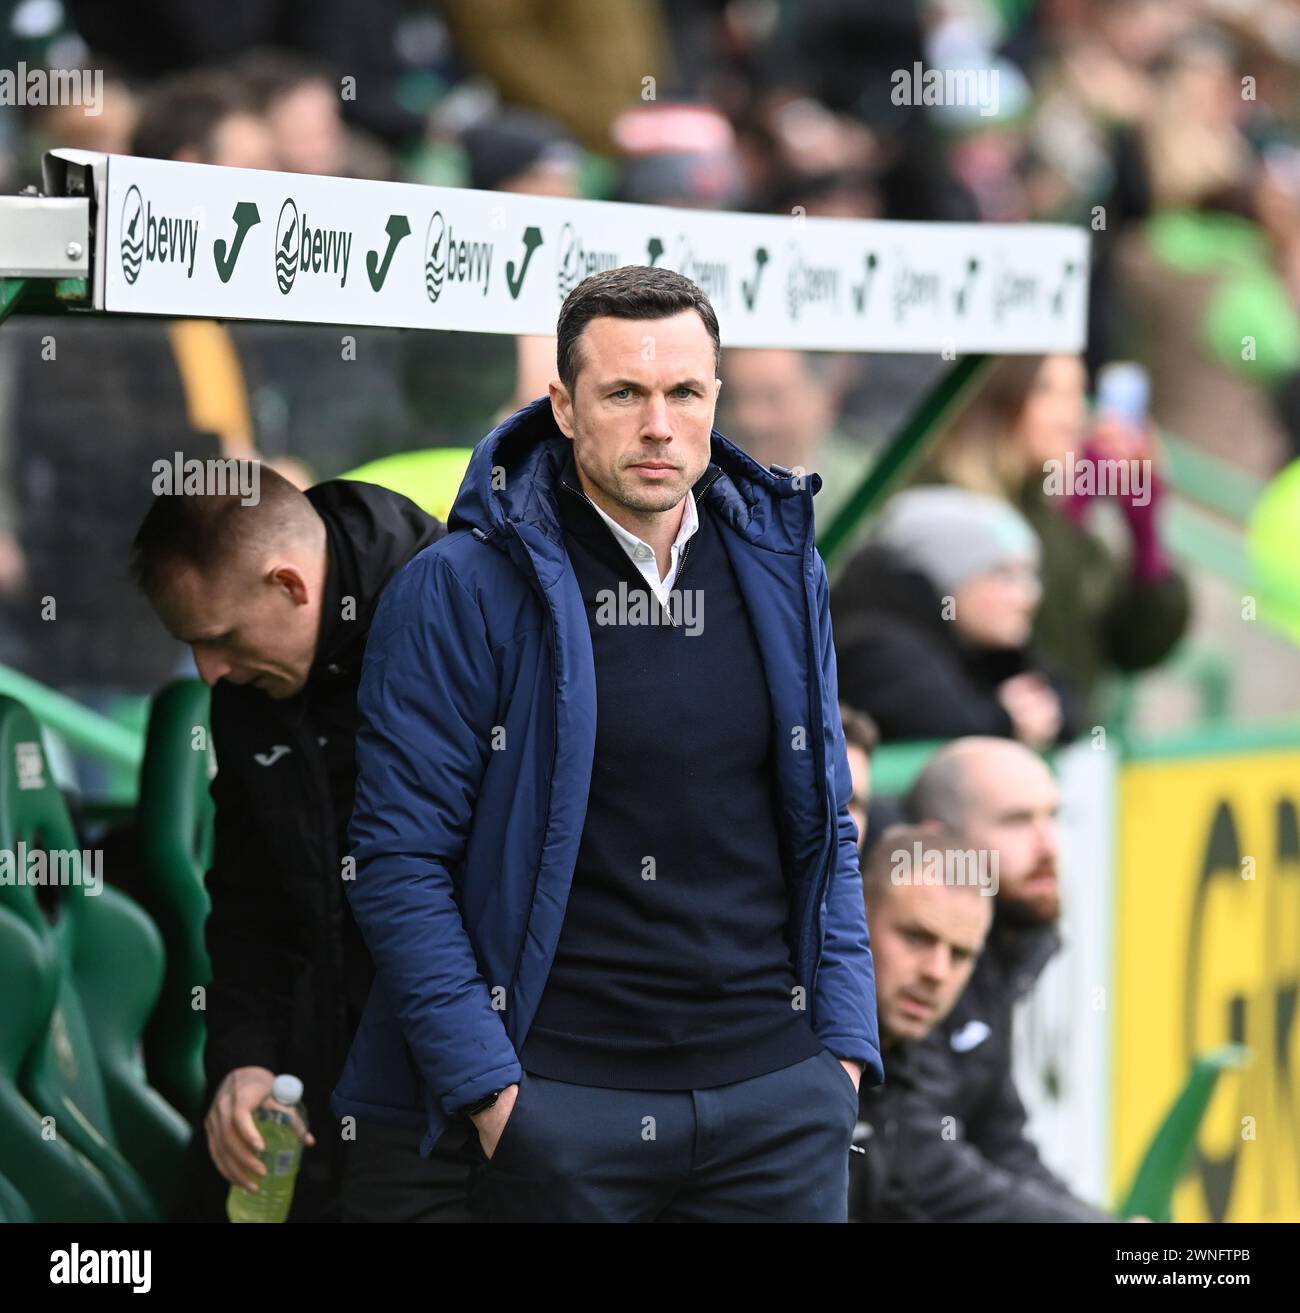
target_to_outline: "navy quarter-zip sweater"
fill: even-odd
[[[648,586],[583,493],[571,454],[558,493],[566,547],[583,596],[592,638],[597,691],[595,755],[586,816],[560,939],[542,998],[519,1059],[524,1070],[555,1079],[614,1088],[689,1089],[732,1083],[800,1062],[822,1050],[797,991],[787,930],[789,900],[777,829],[771,702],[752,624],[711,511],[699,505],[699,528],[689,541],[674,587],[704,597],[669,625]],[[657,615],[661,623],[608,623],[608,601],[642,593],[643,615]]]

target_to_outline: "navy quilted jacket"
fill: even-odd
[[[447,537],[415,556],[386,589],[371,627],[359,691],[358,782],[350,836],[356,872],[347,885],[352,908],[375,961],[376,980],[331,1106],[336,1114],[425,1129],[421,1152],[428,1154],[460,1107],[521,1077],[517,1055],[538,1007],[557,945],[583,826],[593,761],[596,697],[590,629],[557,514],[557,482],[569,450],[545,397],[513,415],[478,444],[450,517]],[[779,825],[790,905],[789,939],[801,998],[817,1035],[833,1054],[866,1063],[866,1084],[882,1080],[873,973],[853,822],[849,815],[850,775],[839,716],[825,566],[814,546],[812,497],[821,478],[767,471],[715,431],[706,502],[714,508],[758,637],[767,677],[778,757]]]

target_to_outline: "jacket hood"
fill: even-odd
[[[859,639],[904,631],[923,634],[933,643],[951,650],[971,678],[991,686],[1036,664],[1030,648],[980,648],[964,640],[944,613],[943,598],[928,578],[881,544],[870,543],[851,560],[831,592],[831,607],[837,646],[846,651]]]
[[[322,614],[313,673],[326,664],[351,664],[360,658],[378,597],[392,576],[418,552],[446,534],[445,526],[401,494],[367,483],[337,478],[317,485],[305,493],[326,526],[329,558],[322,604]],[[353,619],[343,619],[342,598],[355,598]]]
[[[558,546],[564,539],[556,498],[559,482],[573,445],[556,425],[549,398],[543,396],[509,417],[477,444],[449,518],[449,530],[468,529],[485,538],[513,526],[529,524]],[[804,489],[797,487],[793,473],[778,466],[768,470],[714,429],[711,435],[711,464],[695,487],[739,533],[770,551],[796,553],[804,551],[812,525],[811,495],[822,487],[822,479],[815,473],[806,476]]]
[[[880,544],[869,543],[849,561],[831,593],[832,612],[838,632],[860,617],[886,615],[903,620],[947,643],[953,642],[952,624],[943,619],[940,593],[924,574],[903,562],[892,550]]]

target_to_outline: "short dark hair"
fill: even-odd
[[[917,844],[923,861],[932,853],[938,855],[961,850],[961,841],[956,832],[936,821],[925,824],[898,823],[887,827],[872,848],[861,868],[865,903],[878,905],[895,885],[891,875],[897,853],[915,853]],[[976,890],[975,884],[953,887]]]
[[[289,481],[264,464],[259,471],[259,500],[245,506],[239,493],[156,495],[131,544],[128,570],[133,581],[148,598],[156,598],[178,569],[191,566],[207,577],[225,569],[242,556],[305,533],[319,517],[310,500]]]
[[[183,149],[192,148],[205,157],[212,157],[216,131],[226,119],[241,113],[254,114],[254,107],[245,92],[225,74],[207,69],[185,71],[157,84],[145,97],[131,144],[132,154],[143,158],[174,159]]]
[[[228,71],[237,79],[256,110],[263,114],[281,97],[311,83],[323,83],[334,89],[334,73],[327,63],[303,52],[271,47],[262,47],[247,51],[232,62]]]
[[[652,320],[672,317],[685,311],[694,310],[701,318],[713,341],[716,372],[721,358],[720,332],[716,315],[707,295],[691,280],[670,269],[637,265],[628,265],[591,275],[573,288],[562,305],[557,322],[557,371],[562,382],[572,396],[580,363],[579,340],[588,323],[595,318],[611,317],[629,320]]]
[[[840,711],[844,734],[847,745],[859,747],[870,760],[880,741],[879,727],[871,716],[844,703],[840,703]]]

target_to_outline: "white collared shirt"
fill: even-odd
[[[606,524],[665,609],[669,609],[669,595],[680,567],[681,557],[686,543],[700,526],[693,492],[688,491],[678,534],[670,550],[670,565],[666,576],[660,580],[655,551],[651,546],[612,519],[594,500],[590,502]]]

